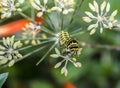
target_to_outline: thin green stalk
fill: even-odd
[[[72,15],[70,22],[70,24],[73,22],[75,14],[76,14],[77,11],[78,13],[79,7],[80,9],[82,5],[84,1],[85,0],[82,0],[80,4],[78,5],[80,6],[76,6],[74,13]],[[77,3],[75,4],[78,4],[80,0],[77,0]]]
[[[60,20],[61,17],[59,12],[57,10],[56,14],[57,12],[58,23],[59,27],[61,26],[61,18]],[[58,30],[60,33],[61,29],[59,28]]]
[[[79,28],[75,30],[70,33],[71,37],[76,36],[77,32],[78,34],[82,32],[80,32],[82,29],[83,28]]]
[[[54,38],[52,37],[48,38],[34,38],[34,40],[50,40]],[[19,40],[22,41],[29,40],[33,40],[33,38],[29,38],[25,39],[15,39],[15,41]]]
[[[46,39],[42,38],[34,38],[34,40],[50,40],[55,38],[53,37],[49,37],[51,38],[44,38]],[[29,40],[33,40],[33,38],[29,38],[27,39],[15,39],[15,41],[19,41],[18,40],[22,41]],[[3,42],[3,40],[0,40],[0,42]]]
[[[37,65],[39,65],[45,58],[49,53],[56,45],[57,44],[56,41],[46,53],[36,64]]]
[[[32,6],[31,8],[31,16],[32,20],[36,21],[35,20],[35,12]]]
[[[78,32],[71,35],[71,37],[78,36],[78,35],[86,33],[86,31],[81,31],[83,32]]]
[[[17,59],[16,62],[20,61],[29,56],[32,55],[32,54],[37,52],[41,50],[47,46],[42,46],[44,47],[41,47],[25,55],[20,59]]]
[[[55,34],[45,27],[43,26],[41,26],[41,30],[51,35],[55,36]]]
[[[33,54],[34,53],[35,53],[43,49],[44,48],[46,47],[44,46],[42,47],[37,49],[25,55],[21,58],[16,60],[15,63],[20,61]],[[8,64],[2,66],[1,65],[0,70],[8,66]]]
[[[96,44],[92,44],[84,42],[80,42],[80,45],[86,47],[95,48],[99,48],[103,49],[112,50],[120,51],[120,46],[110,45],[106,45]]]
[[[81,34],[83,34],[87,32],[87,30],[82,30],[82,28],[77,29],[76,31],[74,31],[71,33],[71,37],[77,36]],[[81,31],[82,30],[82,31]]]
[[[18,51],[24,50],[35,46],[41,45],[45,43],[47,43],[55,40],[47,40],[49,41],[44,41],[39,44],[32,46],[34,45],[31,45],[18,49]]]
[[[63,20],[64,22],[63,14],[61,12],[61,30],[63,30]]]
[[[33,47],[33,45],[30,45],[23,47],[19,49],[16,49],[19,51],[27,49]]]
[[[35,23],[36,23],[34,20],[22,12],[19,12],[20,15],[29,20]]]
[[[67,68],[68,59],[67,61],[66,59],[64,67]]]
[[[52,20],[48,14],[46,12],[46,15],[48,19],[52,25],[52,29],[55,29],[55,27],[52,21]]]
[[[78,28],[70,33],[71,34],[77,33],[81,31],[82,30],[81,26],[80,28]]]

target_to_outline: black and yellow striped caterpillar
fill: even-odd
[[[73,55],[80,55],[82,48],[80,48],[78,41],[74,39],[72,39],[68,32],[61,31],[61,33],[59,35],[59,41],[62,53],[64,54]]]

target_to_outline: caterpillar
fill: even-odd
[[[80,55],[82,48],[81,49],[77,40],[72,38],[71,37],[68,32],[62,31],[61,32],[59,35],[59,41],[61,50],[63,54],[72,55]]]

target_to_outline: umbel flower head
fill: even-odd
[[[25,44],[28,44],[31,43],[32,45],[40,44],[40,42],[39,39],[34,39],[37,38],[39,33],[40,33],[40,28],[41,28],[39,24],[36,24],[36,23],[29,23],[29,24],[26,24],[26,27],[25,28],[23,28],[23,33],[22,33],[22,37],[23,39],[26,39]],[[28,38],[30,38],[28,39]],[[27,40],[28,39],[28,40]],[[30,40],[29,40],[30,39]]]
[[[47,12],[47,4],[48,0],[43,0],[43,4],[42,5],[40,0],[30,0],[30,2],[33,7],[34,8],[38,11],[37,16],[39,17],[43,16],[44,12]]]
[[[50,56],[54,58],[58,58],[59,57],[63,58],[63,60],[59,62],[53,67],[58,68],[64,63],[66,64],[62,67],[61,72],[62,75],[63,73],[66,77],[68,75],[68,71],[67,68],[68,62],[71,62],[74,66],[78,68],[82,66],[82,64],[81,63],[76,61],[76,58],[72,58],[71,56],[67,55],[63,56],[63,54],[62,56],[60,52],[56,47],[55,50],[56,54],[51,54]],[[80,48],[80,54],[82,49],[83,48]]]
[[[2,15],[1,16],[2,20],[3,18],[7,18],[11,16],[13,12],[19,11],[23,11],[21,10],[23,9],[19,8],[20,4],[21,4],[25,1],[23,0],[1,0],[0,5],[0,12]]]
[[[83,16],[83,20],[88,23],[94,23],[90,25],[89,24],[88,30],[91,30],[90,35],[94,34],[99,27],[100,29],[99,28],[100,32],[101,33],[102,33],[104,28],[108,29],[112,29],[114,27],[119,27],[119,26],[116,19],[115,18],[116,14],[117,16],[117,10],[113,11],[111,15],[108,15],[108,13],[110,10],[110,3],[109,2],[107,3],[106,1],[102,1],[104,2],[99,6],[97,2],[94,0],[92,5],[90,2],[89,4],[89,8],[94,12],[92,13],[88,11],[87,11],[84,13],[88,16],[84,17]]]
[[[54,11],[58,11],[63,13],[64,14],[68,14],[69,12],[73,12],[74,11],[75,1],[73,0],[54,0],[55,4],[55,6],[50,9],[49,8],[49,12]]]
[[[9,67],[13,65],[15,63],[16,59],[18,59],[22,57],[22,56],[18,51],[17,49],[21,47],[22,45],[23,44],[19,41],[14,42],[14,38],[15,36],[10,37],[12,38],[7,37],[6,40],[4,37],[3,40],[3,45],[0,45],[0,65],[7,64],[7,62]]]

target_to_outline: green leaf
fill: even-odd
[[[0,74],[0,88],[1,88],[4,83],[6,80],[8,76],[8,73],[4,73]]]

